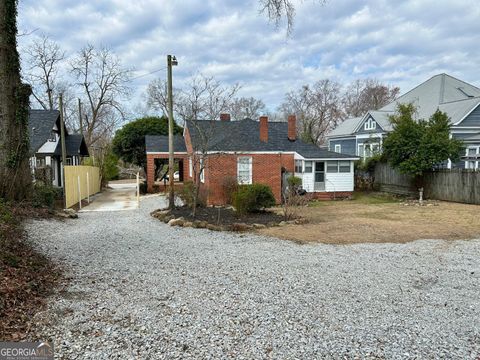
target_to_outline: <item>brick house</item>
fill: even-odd
[[[354,162],[359,157],[332,152],[304,142],[296,137],[296,116],[290,116],[287,122],[269,122],[268,117],[263,116],[257,121],[246,119],[239,121],[230,121],[229,114],[222,114],[220,121],[187,121],[183,136],[176,136],[174,140],[175,159],[178,166],[178,187],[185,181],[191,181],[196,177],[194,173],[201,166],[194,166],[202,162],[203,170],[198,178],[209,205],[223,205],[226,201],[224,190],[226,179],[235,179],[242,184],[261,183],[270,186],[277,202],[281,202],[281,196],[286,177],[291,174],[302,178],[302,187],[317,198],[326,199],[349,196],[354,190]],[[168,136],[146,136],[147,171],[147,190],[152,193],[166,185],[159,180],[158,169],[168,160]]]

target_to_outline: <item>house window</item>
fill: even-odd
[[[46,166],[46,162],[45,158],[36,158],[36,167],[42,167]]]
[[[238,157],[237,162],[237,175],[238,183],[241,184],[252,184],[252,158],[250,157]]]
[[[328,161],[327,164],[327,173],[338,173],[338,161]]]
[[[189,177],[192,178],[193,174],[193,162],[191,156],[189,159]]]
[[[335,144],[335,152],[340,153],[341,153],[341,144]]]
[[[295,173],[302,173],[302,160],[295,160]]]
[[[480,147],[470,147],[466,149],[466,155],[465,168],[468,169],[478,169],[479,167],[479,161],[476,160],[480,157]]]
[[[312,173],[313,169],[313,162],[311,161],[305,161],[304,164],[305,167],[304,170],[305,173]]]
[[[362,157],[363,158],[369,158],[379,153],[380,149],[380,147],[379,143],[365,143],[363,144],[359,144],[358,147],[358,156]]]
[[[339,161],[339,172],[342,173],[349,173],[350,171],[350,161]]]
[[[364,130],[375,130],[376,128],[376,122],[371,118],[369,118],[364,124]]]
[[[199,164],[200,176],[200,180],[203,184],[205,181],[204,167],[204,163],[203,159],[200,159]]]

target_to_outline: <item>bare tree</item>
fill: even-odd
[[[71,62],[72,71],[82,89],[85,107],[84,110],[84,132],[87,144],[92,145],[96,143],[100,139],[111,135],[117,124],[125,118],[125,111],[122,105],[122,101],[128,94],[130,90],[128,86],[131,71],[123,66],[119,58],[106,48],[97,49],[92,45],[86,45]]]
[[[382,107],[395,100],[398,96],[400,92],[399,87],[390,86],[381,83],[375,79],[359,79],[354,81],[348,86],[344,95],[344,106],[346,114],[351,117],[356,117],[364,115],[368,110],[377,110]]]
[[[262,100],[256,99],[252,97],[246,98],[247,97],[234,98],[229,107],[229,111],[231,116],[234,120],[241,120],[247,118],[253,119],[257,119],[261,115],[266,113],[266,107]]]
[[[150,82],[147,89],[147,104],[148,108],[150,108],[160,112],[164,116],[168,116],[168,108],[167,85],[167,81],[158,78]],[[179,89],[174,89],[173,94],[177,94]]]
[[[295,14],[295,8],[293,0],[259,0],[261,8],[260,12],[267,15],[269,20],[274,22],[277,28],[282,20],[285,19],[287,23],[287,35],[291,34],[293,29]],[[323,4],[327,1],[325,0],[316,0],[322,4]]]
[[[33,42],[26,48],[27,59],[29,66],[26,72],[26,77],[31,84],[33,89],[32,94],[37,102],[46,110],[53,110],[55,106],[55,99],[59,96],[57,79],[61,65],[65,58],[65,53],[56,42],[43,34],[40,39]]]
[[[179,91],[175,99],[175,111],[183,120],[214,120],[219,119],[220,113],[228,111],[234,97],[240,88],[238,84],[231,86],[224,86],[214,78],[200,74],[191,78],[190,82],[183,88]]]
[[[326,134],[340,122],[344,119],[345,115],[342,109],[341,85],[334,81],[328,79],[324,79],[317,82],[312,86],[304,85],[300,90],[287,93],[284,101],[280,108],[285,117],[289,114],[296,114],[298,121],[297,125],[301,137],[304,141],[316,144],[320,144],[324,142]]]
[[[199,74],[192,77],[184,87],[174,89],[173,93],[174,107],[174,112],[176,116],[184,121],[189,120],[214,120],[219,119],[220,113],[228,111],[231,107],[235,96],[240,88],[238,84],[231,86],[225,86],[212,77],[208,77],[202,74]],[[147,91],[147,105],[153,109],[159,111],[163,114],[167,114],[167,99],[166,82],[160,79],[156,79],[149,84]]]

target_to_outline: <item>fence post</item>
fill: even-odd
[[[89,176],[89,172],[87,169],[87,175],[86,173],[87,181],[87,202],[90,203],[90,187]]]
[[[138,171],[136,176],[137,188],[137,204],[139,208],[140,205],[140,186],[139,173]]]
[[[80,211],[82,209],[82,205],[81,201],[82,201],[81,191],[80,180],[80,176],[77,176],[78,189],[79,203],[79,207]]]

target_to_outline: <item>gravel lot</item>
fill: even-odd
[[[347,246],[321,245],[300,245],[287,241],[251,235],[217,233],[202,229],[172,228],[150,217],[148,212],[163,205],[161,197],[151,197],[142,201],[141,209],[133,211],[82,213],[78,220],[58,221],[33,221],[27,227],[30,239],[65,266],[69,280],[51,299],[47,310],[38,315],[37,337],[53,340],[58,357],[73,359],[189,359],[222,358],[251,359],[430,358],[477,359],[480,355],[480,240],[446,242],[433,240],[425,240],[402,244],[362,244]]]

